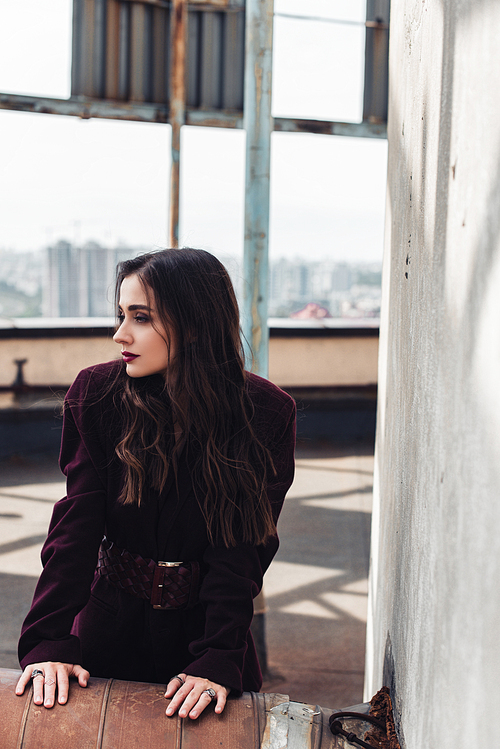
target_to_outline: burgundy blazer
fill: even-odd
[[[213,546],[208,542],[206,525],[194,494],[190,472],[192,454],[185,448],[179,461],[177,483],[171,477],[161,494],[149,489],[140,506],[124,506],[117,501],[123,482],[123,468],[114,451],[121,430],[121,419],[111,392],[104,398],[99,395],[103,385],[122,363],[114,361],[82,370],[68,392],[63,427],[60,466],[67,479],[67,496],[55,504],[46,542],[42,550],[43,569],[30,610],[23,625],[19,646],[20,666],[48,660],[82,664],[94,676],[142,681],[164,682],[178,672],[204,677],[237,691],[261,689],[261,676],[250,629],[253,612],[253,599],[261,589],[263,576],[278,548],[277,536],[263,545]],[[95,572],[99,547],[104,534],[119,547],[146,558],[168,561],[199,561],[202,574],[198,604],[187,610],[155,610],[150,603],[119,589]],[[271,450],[277,473],[266,489],[276,521],[294,474],[295,405],[291,397],[265,379],[247,373],[247,389],[255,409],[252,425],[257,435]]]

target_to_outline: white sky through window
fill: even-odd
[[[79,243],[92,239],[110,246],[120,241],[132,247],[161,247],[167,242],[168,189],[170,128],[165,126],[0,111],[0,129],[4,156],[0,188],[0,249],[35,250],[62,237]],[[272,137],[270,257],[304,255],[310,257],[374,261],[381,259],[386,168],[386,141],[275,132]],[[356,0],[275,0],[273,115],[303,118],[360,121],[362,108],[365,2]],[[244,133],[210,128],[185,128],[182,136],[181,242],[241,256],[243,245],[244,164]],[[0,3],[0,91],[63,98],[70,95],[71,35],[71,0],[20,0]],[[287,16],[313,16],[314,21]]]

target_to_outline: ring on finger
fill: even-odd
[[[169,681],[169,684],[172,680],[177,679],[180,681],[182,687],[185,683],[185,681],[180,675],[176,675],[172,677],[171,677]]]
[[[50,686],[56,683],[55,682],[53,679],[48,679],[50,680],[45,680],[45,686]]]
[[[210,698],[212,700],[214,700],[216,697],[216,693],[214,689],[212,688],[208,688],[202,692],[202,694],[206,693]]]
[[[44,677],[44,673],[42,670],[38,669],[33,669],[30,678],[33,679],[39,676],[40,676]]]

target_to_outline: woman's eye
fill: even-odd
[[[142,323],[146,323],[150,320],[146,317],[141,315],[137,315],[135,318],[136,321]]]
[[[117,316],[117,320],[120,325],[123,323],[124,319],[125,319],[123,314],[118,314]]]

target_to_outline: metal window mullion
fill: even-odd
[[[200,104],[200,84],[201,62],[201,11],[190,11],[188,13],[188,32],[187,79],[187,106],[198,108]]]
[[[105,95],[106,99],[115,100],[119,100],[119,78],[120,56],[120,9],[121,5],[118,0],[108,0],[107,8],[106,27],[106,65],[105,88]]]
[[[128,101],[130,97],[130,59],[131,37],[131,6],[126,3],[120,3],[119,26],[119,61],[118,84],[118,99],[124,101]]]
[[[151,5],[145,5],[144,33],[144,75],[143,82],[144,100],[150,102],[154,102],[154,76],[155,72],[154,67],[154,46],[153,11],[158,9]]]
[[[71,96],[79,96],[83,92],[82,77],[82,48],[83,40],[81,30],[82,26],[83,6],[83,0],[73,0],[73,10],[72,49],[71,87]]]
[[[93,96],[96,98],[104,98],[106,86],[105,84],[106,74],[106,32],[107,10],[107,0],[95,0],[94,9],[94,43],[92,67],[92,82]]]
[[[133,3],[131,7],[130,32],[131,36],[130,53],[130,87],[129,100],[141,102],[145,100],[144,84],[146,69],[145,41],[146,9],[145,5],[140,3]]]
[[[81,89],[79,93],[89,97],[94,97],[93,86],[93,74],[94,52],[95,36],[94,31],[95,5],[94,0],[82,0],[81,7],[81,20],[82,36],[80,64],[81,66],[80,75]]]
[[[217,109],[221,107],[220,68],[221,47],[222,39],[222,21],[221,14],[214,11],[208,10],[201,13],[201,68],[200,91],[200,107],[205,108]]]
[[[388,53],[390,9],[390,0],[367,0],[366,18],[365,63],[363,109],[363,120],[375,123],[387,123],[388,99]]]
[[[152,10],[152,68],[153,72],[152,91],[152,101],[156,103],[168,103],[168,34],[169,30],[168,23],[168,10],[160,7],[154,7]]]
[[[244,63],[244,57],[243,53],[245,42],[245,26],[244,21],[245,17],[243,12],[225,13],[224,33],[222,93],[222,109],[243,110]]]
[[[253,371],[267,378],[268,372],[268,351],[269,333],[267,320],[268,310],[268,256],[270,177],[270,137],[273,125],[271,113],[272,67],[273,0],[246,0],[246,34],[244,108],[244,125],[246,132],[245,218],[244,263],[243,332],[253,352]]]
[[[170,96],[169,119],[172,128],[171,147],[170,193],[169,219],[169,238],[170,246],[177,247],[179,239],[179,210],[181,127],[185,123],[186,101],[186,62],[187,28],[188,15],[186,0],[172,0],[170,22],[171,57],[170,80]]]

